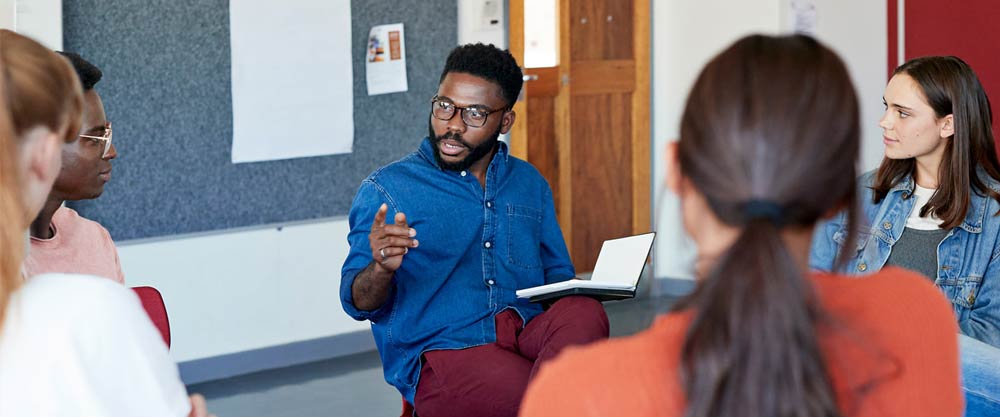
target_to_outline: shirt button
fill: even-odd
[[[461,171],[460,175],[463,177],[467,176],[467,171]]]
[[[487,248],[487,249],[492,247],[492,246],[491,242],[488,241],[484,243],[485,248]]]
[[[888,230],[892,228],[892,223],[888,222],[884,222],[882,226],[883,226],[884,229]]]
[[[491,201],[487,201],[486,203],[486,207],[488,208],[492,208],[493,204]]]
[[[866,263],[860,263],[857,267],[858,270],[862,272],[866,271],[867,270],[867,266]]]
[[[975,295],[970,294],[967,299],[967,300],[970,305],[974,304],[976,298]]]
[[[487,284],[492,286],[493,284],[494,286],[495,282],[493,279],[491,279],[487,281]]]

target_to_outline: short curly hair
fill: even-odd
[[[102,78],[103,74],[101,70],[90,62],[84,59],[78,54],[72,52],[56,51],[69,60],[78,76],[84,91],[90,91]]]
[[[520,67],[515,59],[508,50],[502,50],[491,44],[487,45],[480,43],[457,46],[448,56],[445,67],[440,77],[439,84],[450,72],[463,73],[479,77],[496,83],[500,88],[509,108],[513,106],[519,96],[523,82],[523,74]]]

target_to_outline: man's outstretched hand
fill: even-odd
[[[419,243],[415,237],[417,232],[408,226],[405,214],[401,212],[397,213],[394,218],[395,224],[386,224],[388,207],[383,202],[375,216],[369,236],[370,246],[375,263],[376,273],[394,273],[401,265],[403,259],[410,248],[416,248]]]

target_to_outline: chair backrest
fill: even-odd
[[[138,296],[144,309],[157,329],[158,329],[166,345],[169,349],[171,342],[169,320],[162,296],[159,291],[152,287],[144,286],[142,287],[133,287],[132,289]]]
[[[406,401],[405,396],[402,400],[402,412],[401,417],[416,417],[415,411],[413,406]]]

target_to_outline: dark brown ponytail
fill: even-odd
[[[816,328],[825,319],[803,265],[793,259],[780,233],[786,228],[808,230],[825,214],[846,206],[851,226],[855,217],[855,165],[859,150],[858,104],[852,84],[842,61],[831,51],[808,36],[770,37],[757,35],[743,38],[711,61],[699,77],[689,97],[682,121],[679,148],[680,171],[706,198],[714,214],[725,224],[741,228],[740,236],[700,279],[697,289],[675,308],[694,313],[682,351],[682,382],[688,397],[687,417],[840,417],[832,384],[819,345]]]

